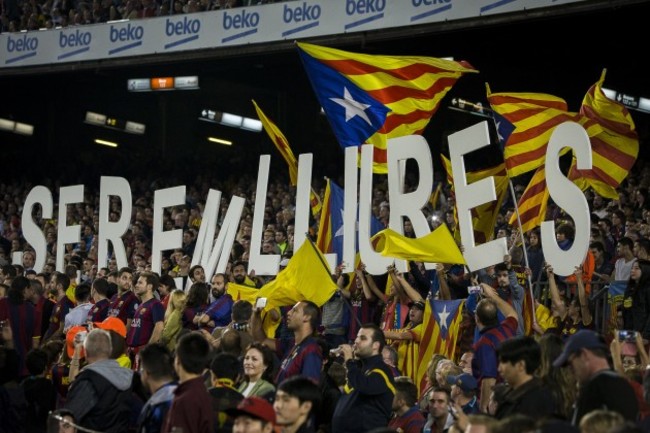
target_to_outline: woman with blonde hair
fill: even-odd
[[[174,352],[179,333],[182,328],[181,318],[185,307],[187,296],[183,290],[179,289],[176,289],[171,292],[169,302],[164,317],[164,324],[162,334],[162,341],[170,352]]]

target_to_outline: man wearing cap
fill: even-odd
[[[471,374],[463,373],[456,376],[451,375],[447,376],[447,383],[451,385],[451,397],[452,401],[460,406],[465,414],[475,414],[480,412],[477,396],[476,396],[478,384],[475,378]]]
[[[627,420],[635,422],[639,413],[637,400],[632,387],[626,378],[612,370],[608,360],[609,350],[603,337],[594,331],[582,329],[569,337],[561,354],[552,364],[556,368],[570,366],[579,384],[579,391],[572,420],[573,426],[578,426],[583,416],[595,409],[605,409],[620,413]]]
[[[257,397],[249,397],[244,399],[238,404],[236,408],[227,410],[226,413],[234,418],[233,433],[270,433],[274,430],[276,418],[274,408],[267,400]]]
[[[398,342],[397,348],[398,352],[399,371],[403,374],[410,377],[415,383],[418,383],[417,372],[417,368],[419,348],[422,332],[422,328],[425,306],[425,301],[420,298],[409,303],[409,321],[405,327],[401,329],[384,330],[384,336],[388,339]]]
[[[499,420],[513,414],[522,414],[537,420],[541,420],[559,413],[560,409],[548,387],[545,387],[539,378],[535,377],[535,373],[541,362],[541,347],[533,337],[527,337],[519,337],[502,342],[497,351],[498,361],[498,372],[510,388],[504,396],[504,401],[500,402],[495,415]]]

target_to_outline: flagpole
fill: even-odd
[[[530,269],[526,248],[524,237],[523,228],[521,222],[520,215],[518,207],[517,199],[512,180],[510,177],[508,179],[510,192],[511,192],[518,223],[518,228],[522,244],[522,250],[526,268]],[[528,290],[530,291],[531,296],[531,300],[534,306],[534,294],[532,291],[532,281],[531,276],[527,271],[526,274],[529,286]],[[531,305],[533,312],[532,316],[534,324],[537,324],[536,315],[534,314],[535,310],[533,306]]]
[[[320,252],[311,239],[308,233],[305,233],[306,239],[317,254],[320,261],[327,271],[330,274],[330,270],[328,265],[323,258]],[[345,297],[341,295],[342,299],[343,299],[345,304],[349,310],[350,314],[356,321],[360,328],[362,325],[360,319],[355,315],[349,302]]]

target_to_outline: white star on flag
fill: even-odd
[[[500,121],[496,121],[496,129],[499,142],[504,142],[504,138],[505,138],[501,133],[501,123]]]
[[[444,305],[443,310],[440,312],[439,317],[439,321],[441,329],[448,329],[447,319],[450,314],[451,313],[447,312],[446,305]]]
[[[358,116],[365,120],[369,125],[373,125],[366,113],[365,110],[371,106],[368,104],[364,104],[353,99],[352,95],[351,95],[346,86],[344,88],[344,92],[343,99],[339,98],[328,98],[338,104],[342,106],[345,110],[346,123],[348,122],[356,116]]]

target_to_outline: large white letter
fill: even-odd
[[[233,196],[227,211],[218,235],[216,241],[210,242],[215,244],[204,267],[206,274],[206,281],[210,281],[216,270],[217,273],[225,273],[230,256],[230,254],[238,229],[242,211],[245,204],[245,199],[237,196]],[[216,224],[218,210],[218,206],[215,215],[213,224]],[[220,203],[219,199],[216,204]]]
[[[456,203],[458,214],[459,226],[465,259],[470,270],[477,270],[501,262],[507,251],[507,243],[505,238],[496,239],[477,246],[474,237],[471,213],[471,209],[488,202],[496,200],[496,190],[493,176],[486,178],[468,185],[463,156],[475,150],[489,145],[489,135],[487,121],[480,123],[453,134],[448,137],[456,198]]]
[[[247,272],[255,271],[255,275],[276,275],[279,269],[280,255],[276,254],[266,255],[262,255],[260,251],[263,229],[263,225],[264,213],[266,205],[270,159],[270,155],[261,155],[259,164],[255,205],[254,210],[249,259],[249,266]]]
[[[428,143],[422,136],[412,135],[388,140],[388,180],[390,203],[390,214],[389,225],[391,229],[403,235],[403,216],[409,217],[417,237],[423,237],[431,233],[426,217],[422,211],[430,196],[433,183],[433,164]],[[403,167],[408,159],[414,159],[417,163],[419,175],[419,183],[417,189],[408,193],[404,193],[405,171]],[[435,264],[425,264],[427,269],[435,269]]]
[[[370,274],[377,275],[386,273],[388,267],[394,262],[393,258],[383,256],[375,251],[370,241],[370,219],[371,213],[373,168],[373,159],[374,147],[371,145],[362,145],[359,203],[359,249],[362,262],[366,265],[366,269]],[[346,220],[346,226],[349,221]]]
[[[567,146],[572,148],[576,156],[578,169],[592,169],[592,155],[589,137],[583,127],[573,122],[566,122],[556,127],[552,134],[547,149],[545,168],[549,193],[554,202],[568,213],[573,219],[575,226],[575,237],[572,247],[565,251],[557,245],[554,221],[544,221],[541,226],[541,233],[544,256],[546,260],[553,268],[554,273],[561,276],[567,276],[573,274],[575,267],[581,264],[586,256],[589,247],[590,227],[590,214],[587,201],[582,191],[572,182],[565,177],[561,171],[559,165],[560,151]]]
[[[37,272],[41,272],[46,262],[47,250],[47,244],[45,236],[40,228],[34,221],[32,217],[33,206],[38,203],[42,208],[41,217],[44,219],[51,219],[53,211],[53,197],[51,192],[46,186],[35,186],[29,193],[27,197],[23,208],[21,225],[25,239],[35,250],[36,259],[33,269]]]
[[[168,207],[177,206],[185,204],[186,186],[178,186],[154,191],[153,219],[152,262],[152,269],[156,272],[160,272],[161,266],[161,251],[170,250],[182,247],[182,237],[183,233],[182,229],[175,229],[167,231],[163,231],[163,223],[164,209]]]
[[[310,203],[311,184],[313,160],[313,154],[299,154],[298,173],[296,200],[296,209],[294,219],[294,238],[293,251],[297,251],[304,242],[306,238],[306,234],[309,229],[309,216],[311,212]]]
[[[117,262],[118,269],[128,265],[125,248],[121,238],[127,230],[131,221],[132,205],[132,196],[130,186],[127,180],[121,177],[116,177],[102,176],[100,180],[99,224],[98,253],[98,267],[105,267],[108,262],[108,241],[112,242],[113,250],[113,255]],[[110,196],[115,196],[119,197],[121,205],[121,211],[119,220],[115,222],[109,221],[110,201]]]
[[[60,188],[59,204],[57,245],[56,266],[56,270],[60,272],[64,272],[64,267],[65,245],[69,243],[78,243],[80,238],[81,225],[76,225],[67,226],[67,204],[78,203],[83,202],[84,196],[84,185],[74,185]]]

